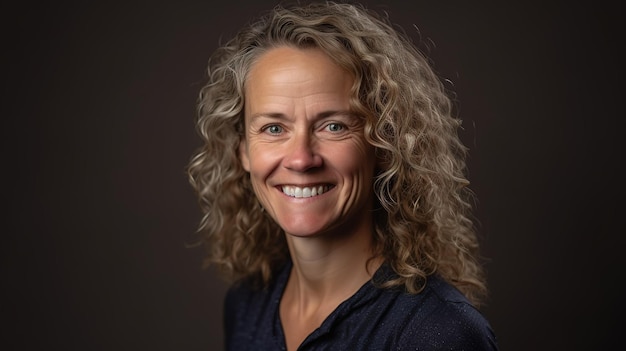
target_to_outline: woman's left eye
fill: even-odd
[[[337,123],[329,123],[326,127],[329,131],[334,132],[338,132],[343,130],[344,128],[345,127],[341,124]]]

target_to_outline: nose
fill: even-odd
[[[291,141],[286,146],[286,153],[283,162],[286,169],[298,172],[305,172],[322,166],[322,157],[317,152],[317,142],[309,133],[303,132],[298,132],[293,136]]]

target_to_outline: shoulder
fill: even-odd
[[[251,300],[253,296],[259,292],[259,290],[255,288],[253,283],[249,280],[243,280],[235,283],[229,287],[226,293],[224,300],[224,307],[226,314],[231,313],[240,310],[245,309],[245,305],[247,305]]]
[[[276,294],[277,288],[274,281],[272,285],[264,286],[254,279],[245,279],[235,283],[229,287],[226,293],[223,304],[224,312],[224,321],[226,329],[230,330],[232,326],[248,319],[252,314],[263,314],[268,307],[267,304],[272,300],[272,296]]]
[[[290,260],[276,269],[273,273],[273,277],[269,282],[264,283],[260,276],[251,276],[241,279],[230,286],[226,293],[224,301],[224,306],[225,312],[245,311],[254,305],[259,304],[274,295],[282,293],[282,290],[287,281],[292,265]]]
[[[244,344],[248,344],[260,342],[271,342],[264,339],[271,336],[280,297],[288,276],[290,266],[286,265],[278,271],[274,279],[267,285],[261,284],[258,279],[248,278],[233,284],[228,290],[224,299],[223,323],[226,341],[228,347]]]
[[[437,276],[430,276],[425,289],[418,295],[404,295],[407,300],[418,299],[421,312],[414,314],[402,335],[400,343],[407,346],[416,345],[423,347],[425,340],[433,349],[464,350],[498,350],[495,335],[489,323],[482,313],[467,300],[464,295],[453,286]]]

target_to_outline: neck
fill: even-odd
[[[293,264],[290,276],[280,301],[280,315],[288,349],[296,349],[309,334],[323,323],[324,319],[344,301],[350,297],[367,282],[382,263],[380,258],[372,259],[373,253],[373,235],[371,229],[366,230],[354,231],[349,236],[338,231],[310,237],[298,237],[287,234],[287,240]]]
[[[357,231],[350,235],[328,235],[309,237],[296,237],[288,235],[288,243],[293,263],[293,267],[286,290],[285,298],[305,309],[309,306],[314,306],[331,301],[338,301],[339,303],[352,295],[371,278],[382,262],[380,258],[373,258],[373,235],[370,228],[366,230]]]

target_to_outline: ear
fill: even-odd
[[[382,152],[377,148],[375,150],[376,164],[376,168],[380,170],[386,170],[388,169],[390,164],[389,160],[385,157],[384,153]]]
[[[247,143],[245,136],[243,136],[240,141],[238,150],[239,154],[239,158],[242,165],[245,171],[249,172],[250,170],[250,165],[248,152]]]

